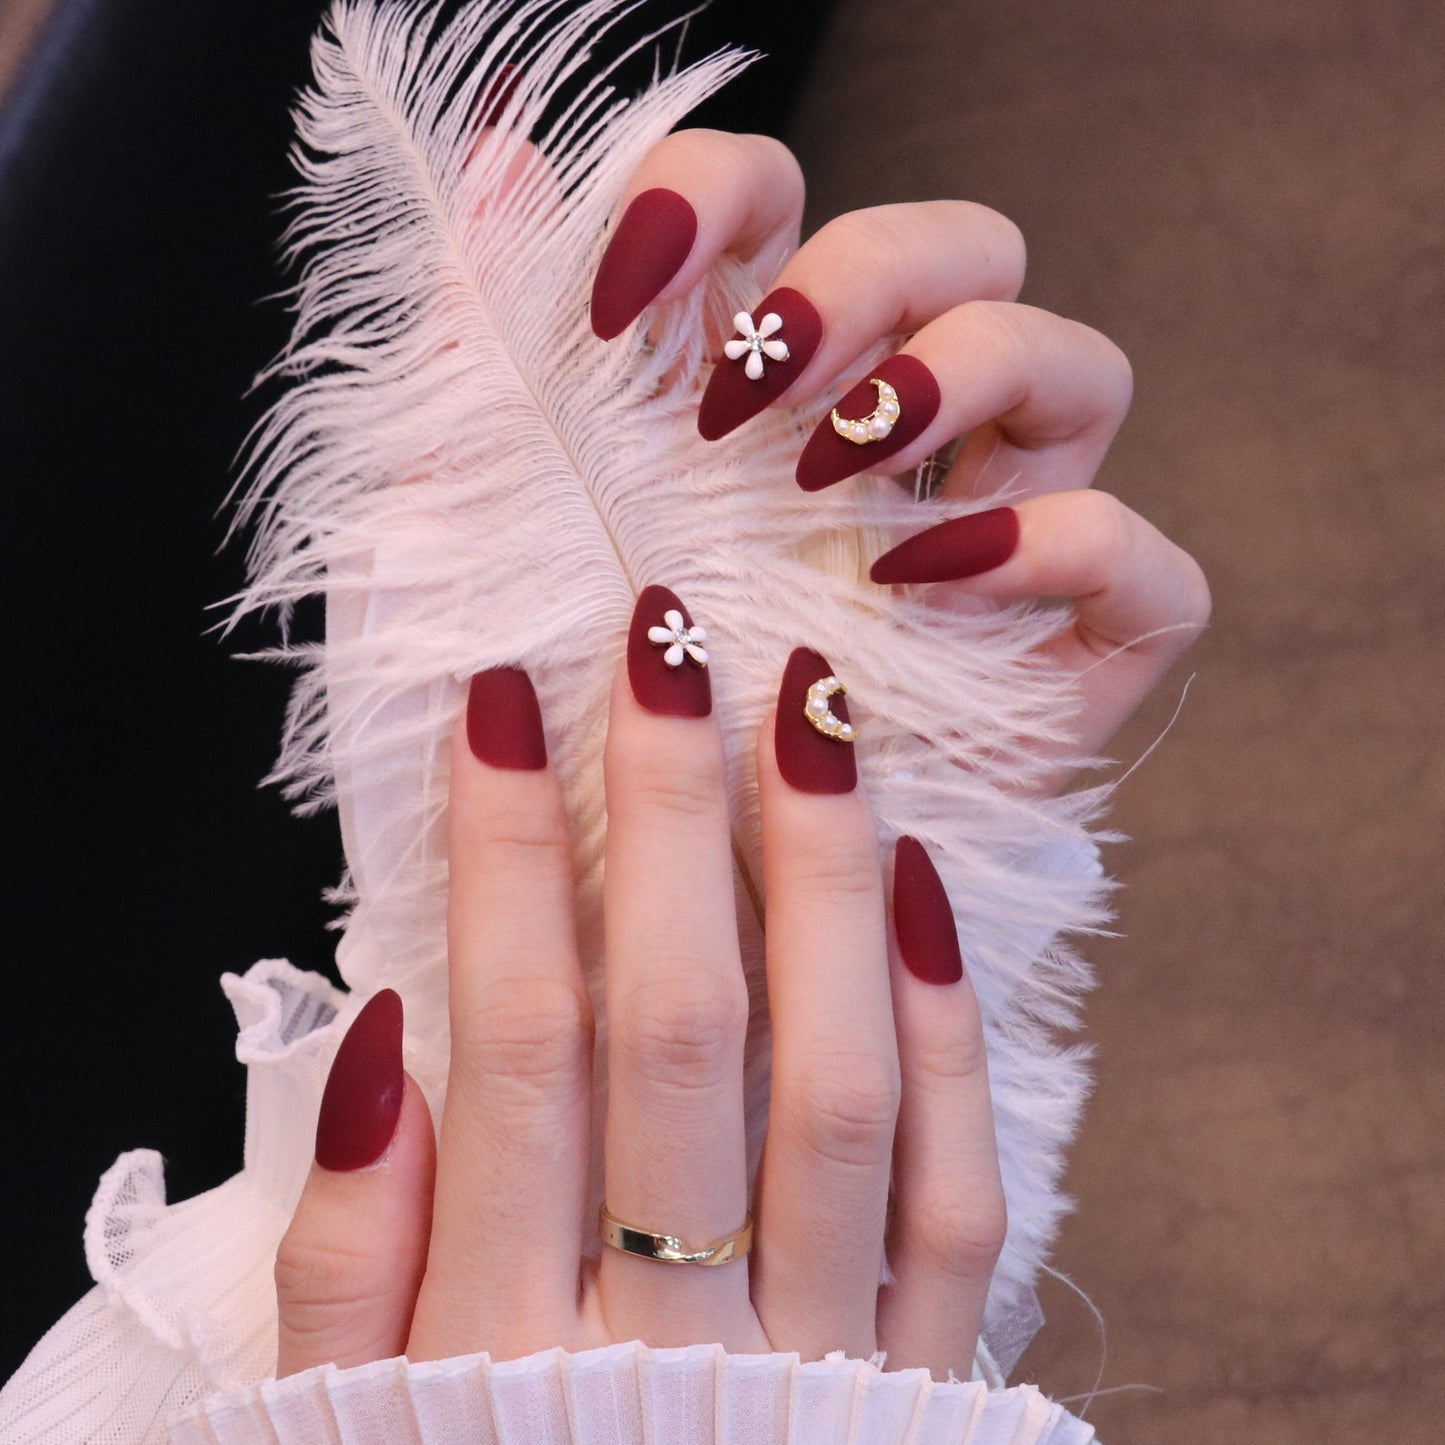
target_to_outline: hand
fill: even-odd
[[[972,503],[1006,492],[1007,505],[950,517],[876,559],[872,578],[881,584],[940,583],[924,595],[937,606],[1004,604],[1041,596],[1071,599],[1070,619],[1041,651],[1076,678],[1081,707],[1061,756],[1093,756],[1208,622],[1209,588],[1196,562],[1115,497],[1089,489],[1132,400],[1131,370],[1120,349],[1093,329],[1016,301],[1024,280],[1025,246],[1017,226],[985,207],[955,200],[884,206],[843,215],[798,246],[804,189],[797,163],[781,144],[761,137],[688,130],[657,145],[631,181],[593,292],[593,324],[601,336],[616,336],[648,305],[682,296],[726,253],[776,281],[748,315],[759,327],[770,312],[783,322],[767,339],[787,347],[787,359],[760,358],[719,356],[698,417],[702,436],[720,441],[766,406],[809,407],[880,344],[905,335],[903,348],[868,371],[895,387],[900,413],[886,436],[859,445],[839,435],[824,415],[798,462],[797,482],[811,492],[862,470],[907,472],[966,437],[941,484],[942,503]],[[866,380],[837,403],[841,419],[867,416],[880,398]]]
[[[595,1245],[597,1221],[587,1198],[593,1071],[590,1007],[575,946],[570,839],[531,684],[521,672],[499,670],[476,677],[452,746],[449,913],[451,1072],[433,1176],[432,1128],[418,1087],[402,1074],[400,1000],[386,990],[361,1010],[337,1056],[322,1104],[315,1164],[278,1256],[279,1374],[400,1355],[423,1360],[482,1350],[504,1359],[559,1345],[575,1350],[636,1338],[661,1346],[717,1341],[732,1351],[887,1352],[890,1366],[970,1373],[980,1318],[1005,1224],[981,1026],[941,884],[921,846],[905,838],[896,849],[891,934],[875,825],[858,784],[851,743],[820,733],[803,713],[809,686],[830,671],[819,655],[799,649],[786,664],[776,716],[765,721],[756,744],[768,912],[765,944],[774,1059],[768,1135],[756,1187],[752,1253],[716,1267],[663,1263]],[[615,1218],[701,1247],[736,1232],[750,1210],[741,1090],[747,1001],[737,941],[724,753],[705,671],[691,656],[670,659],[648,635],[678,599],[653,587],[642,593],[612,697],[605,765],[608,820],[604,898],[608,1005],[605,1200]],[[885,1243],[894,1282],[878,1286]]]

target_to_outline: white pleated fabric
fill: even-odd
[[[1096,1438],[1092,1428],[1026,1385],[992,1392],[979,1383],[934,1384],[923,1370],[885,1373],[871,1363],[837,1356],[804,1365],[796,1355],[729,1355],[714,1345],[657,1351],[635,1342],[578,1354],[556,1350],[501,1364],[479,1354],[419,1365],[396,1358],[344,1371],[328,1366],[209,1399],[172,1424],[171,1445],[462,1445],[790,1445],[1085,1445]]]

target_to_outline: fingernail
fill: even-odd
[[[624,212],[604,252],[593,286],[590,313],[592,328],[599,339],[610,340],[627,328],[678,272],[691,250],[697,232],[697,216],[691,204],[681,195],[669,189],[657,188],[639,194]]]
[[[810,794],[838,794],[852,791],[858,781],[853,741],[826,734],[810,718],[823,710],[813,706],[818,694],[811,692],[815,685],[834,677],[826,659],[811,648],[795,648],[785,668],[780,686],[775,725],[775,751],[780,774],[792,787]],[[826,711],[841,724],[851,727],[846,701],[840,690],[827,697]]]
[[[797,483],[804,491],[817,491],[862,471],[879,471],[879,463],[910,445],[934,420],[942,398],[936,378],[925,364],[912,356],[902,352],[886,359],[834,406],[841,422],[865,420],[888,404],[873,378],[896,391],[898,414],[888,434],[859,444],[838,434],[831,415],[822,420],[806,445],[795,470]],[[889,418],[880,415],[880,425]]]
[[[405,1088],[402,1055],[403,1007],[398,993],[385,988],[372,997],[354,1019],[335,1056],[323,1094],[317,1128],[315,1154],[316,1163],[330,1171],[349,1172],[376,1163],[388,1149],[396,1130]]]
[[[628,636],[627,665],[629,682],[636,701],[649,712],[672,717],[707,717],[712,709],[705,629],[697,627],[681,600],[665,586],[651,585],[644,588],[635,605]]]
[[[789,388],[810,361],[822,339],[822,317],[804,294],[786,286],[770,293],[749,313],[740,313],[734,318],[736,333],[729,343],[742,354],[720,356],[699,406],[698,429],[703,439],[716,440],[757,414]],[[781,360],[763,348],[766,342],[775,354],[779,344],[787,348],[787,357]],[[769,328],[767,318],[776,317],[781,324]],[[751,337],[753,342],[744,353],[740,345]],[[762,369],[756,379],[747,368]]]
[[[1014,508],[1002,507],[951,519],[917,534],[880,556],[870,568],[870,579],[879,584],[935,582],[961,579],[983,574],[1005,563],[1015,553],[1019,538],[1019,521]]]
[[[895,933],[902,962],[914,976],[929,984],[952,984],[963,977],[963,966],[952,908],[938,872],[924,847],[915,839],[906,835],[897,840],[894,859],[893,906]]]
[[[474,757],[493,767],[518,770],[536,770],[546,767],[547,752],[538,699],[528,674],[522,668],[498,667],[474,674],[469,687],[466,724],[468,742]]]

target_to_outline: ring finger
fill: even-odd
[[[832,674],[821,655],[800,647],[786,665],[773,724],[759,737],[758,764],[767,906],[766,955],[773,1047],[772,1096],[759,1187],[754,1299],[772,1346],[814,1360],[835,1349],[866,1359],[876,1349],[876,1315],[892,1144],[900,1091],[898,1055],[889,990],[881,867],[874,821],[858,785],[852,742],[827,732],[829,715],[847,724],[846,703],[817,696]],[[813,721],[815,699],[822,709],[823,731]]]

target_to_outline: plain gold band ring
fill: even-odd
[[[751,1213],[740,1228],[728,1235],[696,1248],[684,1244],[678,1237],[648,1230],[624,1223],[609,1214],[604,1203],[600,1211],[599,1228],[603,1244],[635,1256],[670,1264],[691,1264],[709,1267],[722,1265],[745,1256],[751,1247],[753,1228]]]

